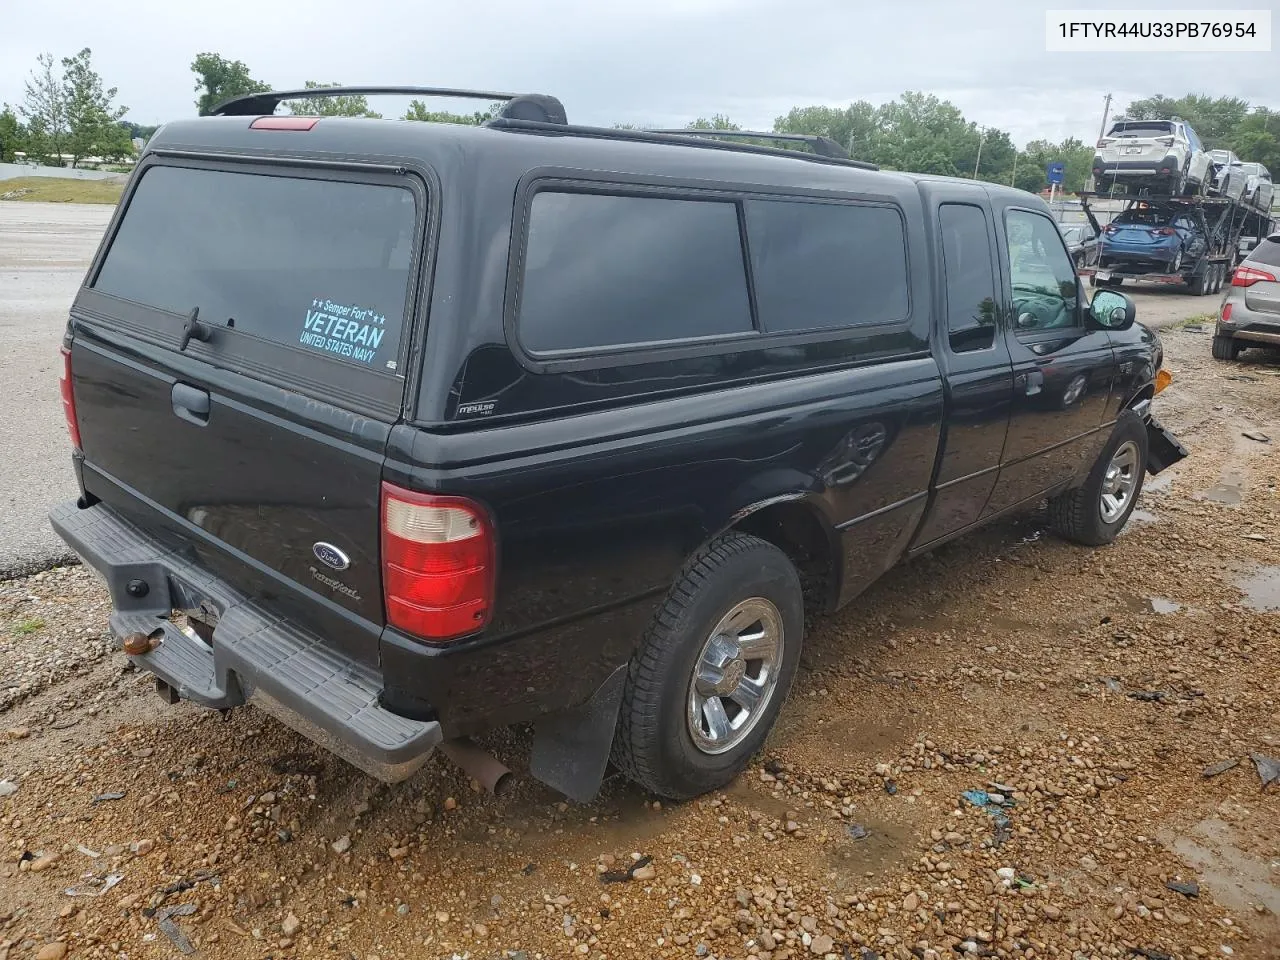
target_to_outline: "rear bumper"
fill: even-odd
[[[443,736],[439,722],[406,719],[380,707],[381,677],[374,668],[351,659],[277,613],[272,613],[101,503],[82,509],[74,502],[55,507],[49,518],[55,532],[90,566],[104,577],[112,598],[111,633],[120,642],[135,632],[154,637],[157,643],[149,653],[130,657],[138,667],[150,672],[184,698],[211,708],[228,708],[251,702],[312,740],[378,779],[390,782],[406,779],[424,763]],[[198,612],[201,619],[215,624],[210,646],[169,619],[174,610]]]
[[[1181,169],[1181,163],[1176,155],[1167,155],[1159,163],[1148,157],[1134,160],[1108,159],[1095,155],[1092,166],[1093,176],[1122,179],[1143,177],[1176,175]]]

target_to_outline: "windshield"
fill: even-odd
[[[1172,215],[1151,209],[1141,209],[1135,208],[1120,214],[1113,222],[1118,225],[1132,224],[1147,225],[1166,225],[1171,222]]]

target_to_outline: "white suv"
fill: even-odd
[[[1190,125],[1176,119],[1170,120],[1120,120],[1113,123],[1106,136],[1099,140],[1093,163],[1093,174],[1096,190],[1104,191],[1122,183],[1132,188],[1175,195],[1203,193],[1213,176],[1213,163]]]

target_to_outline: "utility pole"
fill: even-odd
[[[1110,105],[1112,100],[1112,93],[1107,93],[1105,97],[1104,106],[1104,113],[1098,139],[1100,140],[1105,136]]]
[[[976,181],[978,177],[982,148],[985,136],[985,128],[980,126],[980,137],[973,177]]]

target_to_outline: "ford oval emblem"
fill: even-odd
[[[320,562],[333,569],[341,571],[347,569],[351,563],[347,554],[333,544],[321,541],[313,544],[312,550],[314,555]]]

